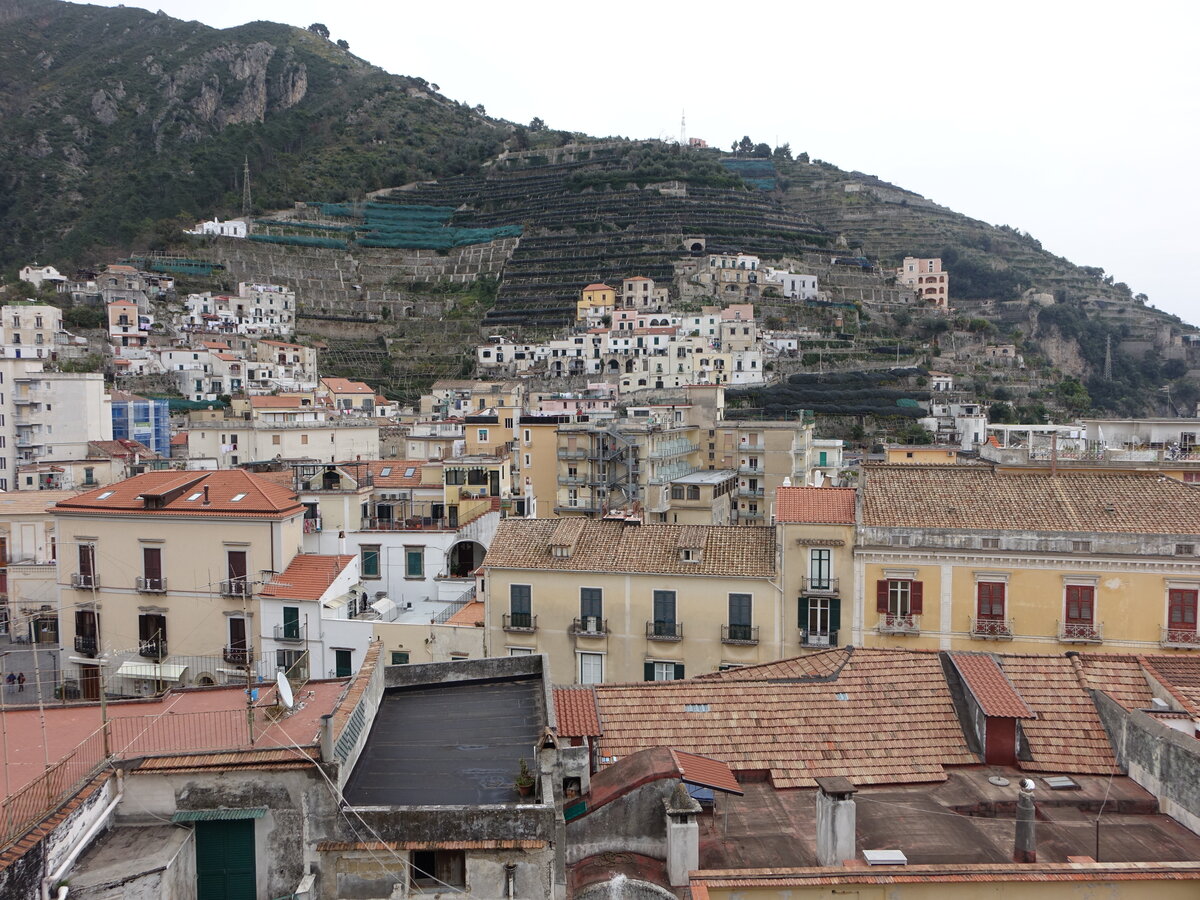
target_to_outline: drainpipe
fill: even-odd
[[[516,898],[515,887],[516,864],[510,862],[504,865],[505,881],[505,898]]]
[[[109,824],[108,820],[122,799],[124,792],[124,772],[117,770],[117,793],[85,833],[77,840],[68,856],[52,874],[42,879],[41,888],[41,900],[50,900],[51,886],[61,880],[74,864],[78,858],[100,831]],[[67,885],[62,885],[58,891],[55,900],[64,900],[69,889]]]

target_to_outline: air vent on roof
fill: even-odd
[[[1049,776],[1042,779],[1052,790],[1079,790],[1081,786],[1068,776]]]
[[[684,709],[685,712],[694,713],[702,713],[710,711],[710,705],[706,703],[697,703],[695,704],[685,704]]]
[[[245,498],[246,493],[238,493],[231,498],[231,502],[238,502]]]
[[[879,850],[864,850],[863,853],[864,858],[869,865],[907,865],[908,861],[904,853],[898,849],[881,849]]]

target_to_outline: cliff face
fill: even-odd
[[[40,258],[79,257],[87,249],[154,243],[153,221],[240,210],[242,159],[249,159],[255,206],[285,205],[304,196],[345,197],[391,184],[471,170],[499,150],[508,130],[437,94],[423,79],[391,76],[310,32],[262,21],[222,31],[133,8],[102,8],[45,0],[0,0],[0,129],[6,138],[0,147],[0,233],[14,236],[0,248],[0,265]]]

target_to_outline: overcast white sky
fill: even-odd
[[[1029,231],[1049,250],[1082,265],[1100,266],[1160,307],[1200,323],[1200,294],[1194,269],[1200,226],[1200,64],[1195,49],[1200,2],[1152,0],[1138,4],[1108,0],[973,2],[855,2],[662,3],[462,0],[439,3],[289,0],[160,0],[138,5],[223,28],[262,18],[303,27],[320,20],[357,55],[393,73],[425,77],[453,99],[486,106],[488,114],[523,123],[538,115],[550,126],[602,136],[678,137],[684,109],[688,134],[723,148],[744,135],[881,177],[972,217]]]

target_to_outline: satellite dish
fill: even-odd
[[[277,690],[280,703],[287,709],[292,709],[294,706],[294,698],[291,686],[283,672],[277,672]]]

